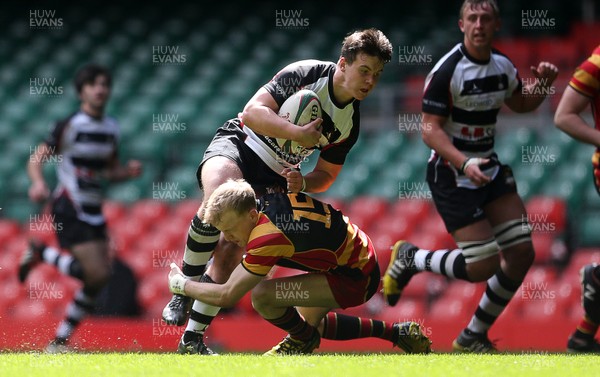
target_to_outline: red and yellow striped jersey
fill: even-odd
[[[569,83],[571,87],[583,95],[591,99],[592,111],[596,129],[600,130],[600,45],[595,48],[591,56],[578,67],[575,72]]]
[[[374,248],[369,237],[339,211],[329,205],[304,194],[278,194],[264,195],[260,201],[260,213],[258,223],[251,233],[242,264],[251,273],[264,276],[276,265],[308,271],[328,271],[358,277],[367,276],[377,264]]]

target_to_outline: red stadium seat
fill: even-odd
[[[331,205],[334,208],[343,212],[346,214],[346,204],[343,199],[335,198],[321,198],[320,200]]]
[[[410,222],[417,224],[422,223],[428,216],[434,205],[428,201],[422,200],[414,200],[402,199],[392,203],[390,209],[390,213],[396,216],[406,218]]]
[[[555,299],[536,299],[534,300],[529,300],[523,304],[521,316],[532,320],[549,321],[564,321],[567,317],[565,308]]]
[[[442,292],[447,285],[446,278],[440,275],[427,272],[421,272],[413,277],[409,283],[403,291],[402,298],[413,298],[422,299],[437,295]]]
[[[389,204],[387,200],[383,198],[371,196],[359,196],[354,198],[346,208],[346,214],[352,222],[358,225],[363,231],[368,232],[373,224],[386,214]]]
[[[25,300],[18,301],[13,307],[9,309],[10,316],[17,319],[17,318],[22,321],[29,321],[32,323],[44,322],[49,320],[55,314],[47,310],[45,302],[41,300],[37,300],[23,299]],[[61,317],[55,317],[56,319]]]
[[[114,223],[124,218],[127,214],[128,210],[126,206],[122,203],[115,201],[107,200],[103,205],[102,211],[106,219],[107,224],[109,227]]]
[[[164,271],[157,271],[147,275],[141,279],[138,289],[137,294],[140,306],[144,308],[151,306],[155,302],[159,301],[163,302],[163,306],[168,301],[170,294],[167,281],[168,269],[164,269]]]
[[[115,222],[110,228],[109,233],[115,244],[115,248],[124,255],[128,254],[137,244],[143,238],[149,233],[149,231],[144,222],[139,220],[138,218],[126,217]]]
[[[577,281],[578,281],[579,277],[579,272],[582,267],[587,264],[592,263],[596,263],[600,264],[600,248],[584,248],[575,250],[572,256],[568,266],[563,273],[564,275],[569,276]]]
[[[548,284],[552,283],[556,280],[557,274],[556,270],[552,267],[548,266],[537,266],[533,265],[529,270],[526,276],[525,275],[524,283],[540,284],[545,283],[543,284]]]
[[[418,230],[409,236],[408,241],[413,244],[420,248],[433,251],[436,250],[452,249],[456,248],[455,242],[449,234],[445,232],[441,233],[433,233],[422,230]]]
[[[534,43],[527,39],[506,38],[504,39],[498,39],[494,42],[493,46],[501,52],[509,57],[520,73],[524,75],[528,72],[530,67],[536,59],[533,55],[535,51],[534,47]]]
[[[171,209],[172,215],[172,219],[179,221],[185,221],[189,224],[197,212],[200,205],[201,201],[196,199],[187,199],[176,203]]]
[[[374,234],[388,234],[392,238],[396,240],[406,240],[414,230],[417,224],[411,221],[405,217],[394,214],[388,214],[376,220],[370,228],[369,235]]]
[[[480,300],[482,295],[485,291],[486,283],[473,283],[461,280],[454,280],[447,287],[442,294],[442,298],[450,299],[450,298],[462,301],[469,306],[475,306]]]
[[[435,320],[456,321],[466,321],[472,315],[474,308],[459,300],[454,298],[441,297],[433,303],[428,313],[427,317]]]
[[[404,80],[402,85],[405,91],[402,108],[404,112],[417,113],[421,114],[421,108],[422,102],[421,96],[423,92],[425,83],[425,76],[421,75],[413,75],[408,77]]]
[[[127,265],[133,270],[136,277],[142,278],[154,272],[155,269],[161,269],[168,272],[168,265],[171,263],[165,258],[157,258],[156,254],[153,256],[152,250],[135,248],[129,253],[123,256],[123,258]]]
[[[526,204],[526,208],[528,215],[528,220],[532,224],[534,231],[558,234],[559,233],[564,231],[567,219],[567,212],[565,200],[556,197],[542,196],[536,196],[528,200]]]
[[[594,48],[598,46],[598,40],[596,36],[600,35],[600,23],[590,23],[583,21],[579,22],[575,22],[572,27],[571,37],[572,43],[579,47],[578,62],[582,61],[590,56]]]
[[[579,46],[570,38],[548,37],[536,39],[534,44],[535,48],[534,57],[534,62],[547,61],[551,62],[559,68],[559,72],[572,72],[576,66],[580,63],[579,52]]]
[[[4,245],[5,244],[13,239],[13,238],[18,237],[21,232],[21,225],[17,221],[6,219],[0,219],[0,244]]]
[[[383,310],[376,315],[376,318],[384,321],[395,322],[414,321],[420,323],[426,318],[426,301],[422,299],[402,297],[394,307],[385,306]]]
[[[552,261],[552,248],[554,244],[555,240],[555,235],[548,233],[537,233],[535,231],[532,235],[532,241],[535,252],[535,264],[544,264],[548,263]]]
[[[135,202],[131,207],[128,219],[135,219],[141,222],[146,227],[152,227],[160,220],[168,215],[170,209],[167,203],[162,201],[149,199],[146,199]]]

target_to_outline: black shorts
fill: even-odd
[[[202,189],[201,174],[201,170],[204,162],[213,157],[217,156],[221,156],[229,158],[237,164],[241,171],[245,180],[253,187],[258,196],[262,194],[268,189],[272,189],[285,192],[287,189],[287,183],[285,178],[275,172],[264,163],[244,142],[247,136],[240,127],[240,119],[235,118],[228,121],[221,127],[217,131],[213,139],[207,148],[205,152],[196,174],[200,189]]]
[[[103,240],[107,240],[106,224],[96,225],[92,225],[81,220],[77,216],[76,210],[72,202],[66,195],[62,195],[53,201],[52,206],[52,212],[55,225],[56,234],[61,248],[70,249],[75,245],[90,241]]]
[[[516,184],[511,168],[507,165],[499,165],[500,168],[495,178],[488,185],[474,189],[457,187],[455,173],[450,167],[438,163],[436,172],[436,159],[428,163],[427,172],[427,181],[431,191],[433,200],[437,209],[445,224],[447,230],[451,233],[456,230],[479,221],[485,218],[483,206],[506,194],[517,192]]]

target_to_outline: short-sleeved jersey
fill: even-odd
[[[119,127],[115,120],[106,116],[101,119],[96,119],[83,112],[79,111],[66,119],[56,123],[52,131],[44,141],[53,153],[62,157],[57,166],[58,184],[54,192],[55,197],[66,194],[74,205],[79,219],[93,225],[99,225],[105,223],[101,208],[103,197],[101,171],[107,168],[112,160],[116,156],[119,133]]]
[[[276,265],[307,271],[328,271],[358,278],[368,275],[376,265],[376,256],[372,243],[366,234],[353,224],[342,213],[331,206],[302,193],[294,194],[277,194],[264,195],[260,200],[259,208],[260,212],[258,224],[251,233],[242,264],[245,269],[254,274],[264,276]]]
[[[314,60],[305,60],[290,64],[277,73],[272,80],[263,86],[273,97],[280,107],[287,98],[302,89],[308,89],[314,91],[319,98],[322,106],[322,137],[320,145],[320,157],[331,163],[340,165],[344,163],[347,154],[358,138],[359,130],[359,107],[360,101],[354,100],[350,103],[345,105],[339,104],[333,96],[333,77],[336,67],[336,63]],[[275,138],[257,134],[248,127],[243,127],[247,135],[246,144],[272,169],[278,173],[285,167],[299,167],[301,162],[309,155],[314,152],[314,148],[303,148],[295,154],[281,149]]]
[[[444,130],[451,140],[454,146],[468,157],[490,157],[494,152],[494,140],[497,115],[505,100],[522,88],[522,82],[514,65],[506,56],[493,49],[489,60],[482,61],[470,56],[463,44],[459,43],[438,62],[426,78],[422,104],[422,112],[447,117],[447,121],[444,125]],[[467,187],[472,185],[467,177],[455,171],[457,175],[457,184]],[[498,166],[494,165],[483,171],[492,178],[497,174]],[[431,160],[438,159],[438,155],[432,150]]]
[[[591,98],[591,105],[596,129],[600,130],[600,45],[592,51],[592,55],[577,68],[569,83],[570,87],[587,97]]]

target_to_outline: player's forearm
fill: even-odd
[[[517,106],[510,107],[512,110],[518,113],[524,113],[532,111],[538,108],[542,102],[546,99],[547,95],[545,94],[550,92],[549,85],[542,84],[541,82],[536,82],[536,83],[528,85],[524,87]]]
[[[326,191],[333,183],[336,179],[330,175],[330,174],[324,171],[313,171],[304,176],[305,182],[305,188],[304,192],[317,193]]]
[[[232,307],[237,302],[231,302],[233,301],[225,288],[225,286],[221,284],[216,284],[196,282],[188,279],[184,287],[184,295],[203,302],[207,304],[222,307]]]
[[[459,170],[466,158],[466,156],[454,146],[447,134],[440,127],[423,127],[424,130],[422,134],[422,138],[426,145],[433,149],[436,153],[449,162]]]
[[[555,118],[555,123],[558,128],[573,138],[579,141],[596,146],[600,146],[600,131],[590,127],[580,115],[571,113],[563,114],[557,112]]]
[[[45,154],[34,152],[30,157],[27,166],[27,173],[32,183],[45,183],[43,175],[43,164],[45,160]]]
[[[265,106],[254,106],[244,110],[244,112],[240,115],[244,125],[250,128],[256,133],[266,136],[277,138],[282,138],[288,140],[297,140],[298,136],[299,127],[278,116],[273,110]]]

